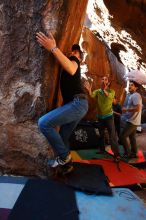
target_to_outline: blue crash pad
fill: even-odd
[[[142,200],[137,196],[130,190],[125,188],[114,188],[116,189],[112,189],[113,193],[113,196],[103,196],[89,195],[82,192],[76,192],[76,199],[79,211],[79,219],[82,220],[124,220],[146,220],[146,207]]]

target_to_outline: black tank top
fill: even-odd
[[[80,64],[79,60],[75,56],[71,56],[69,59],[72,61],[75,61],[78,65],[78,67],[75,74],[74,75],[70,75],[67,71],[63,70],[61,74],[60,85],[62,95],[63,99],[63,102],[64,104],[69,102],[73,100],[74,96],[74,95],[82,93],[84,93],[84,92],[81,81]]]

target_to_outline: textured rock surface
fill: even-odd
[[[84,28],[83,35],[83,41],[82,45],[87,54],[85,62],[86,62],[88,68],[87,77],[90,79],[88,80],[93,79],[93,90],[98,88],[100,87],[101,77],[105,75],[108,75],[110,79],[111,83],[111,88],[112,88],[116,91],[116,95],[120,102],[121,101],[123,100],[124,94],[125,81],[123,77],[125,73],[125,69],[124,65],[119,62],[116,57],[101,39],[98,39],[88,28]],[[89,99],[90,107],[87,115],[86,118],[91,120],[96,119],[96,108],[95,101],[91,98],[89,96]]]
[[[52,55],[51,55],[38,45],[35,38],[36,32],[41,30],[47,33],[51,31],[54,35],[57,41],[57,45],[65,52],[68,52],[72,44],[79,40],[86,9],[87,0],[73,0],[69,1],[63,0],[38,0],[40,1],[28,0],[13,1],[7,0],[0,0],[0,43],[1,47],[0,54],[0,137],[0,167],[5,172],[9,172],[30,175],[34,175],[43,172],[38,164],[43,164],[43,159],[52,155],[52,151],[48,149],[48,144],[45,139],[38,130],[37,125],[37,121],[38,117],[47,111],[57,106],[58,102],[58,93],[59,67]]]
[[[138,62],[140,66],[145,63],[145,69],[146,67],[146,46],[145,42],[146,34],[146,1],[144,0],[126,0],[118,1],[114,0],[110,1],[108,0],[104,0],[104,2],[109,11],[109,12],[112,16],[111,21],[112,25],[120,32],[121,30],[125,30],[132,36],[133,40],[135,40],[140,47],[141,48],[141,52],[139,52],[135,46],[129,43],[129,47],[134,50],[138,57],[140,57]],[[124,44],[126,41],[126,37],[123,41]]]
[[[126,31],[131,35],[133,40],[138,43],[136,44],[141,48],[140,52],[137,47],[133,44],[129,42],[129,48],[130,48],[134,51],[138,58],[137,63],[137,68],[139,68],[143,66],[145,70],[145,75],[146,73],[146,45],[145,41],[146,35],[146,1],[144,0],[126,0],[118,1],[114,0],[112,1],[104,0],[104,2],[109,11],[110,14],[113,15],[111,22],[112,24],[119,33],[122,29]],[[146,123],[146,110],[145,112],[146,106],[146,101],[143,101],[143,106],[144,104],[145,108],[143,111],[142,118],[142,123]],[[115,48],[117,47],[113,48],[113,52],[118,56],[119,56],[119,47]],[[141,94],[146,95],[146,92],[141,90]],[[126,44],[126,39],[127,38],[123,39],[123,43]],[[124,13],[125,11],[124,16],[123,15],[123,11]]]
[[[1,47],[0,52],[0,143],[0,172],[15,173],[25,175],[37,175],[42,176],[46,174],[44,167],[47,157],[52,156],[52,151],[45,139],[38,130],[37,123],[38,118],[47,111],[52,109],[61,104],[61,97],[59,91],[59,73],[60,67],[51,54],[47,52],[37,44],[35,36],[36,32],[41,30],[47,33],[51,31],[56,38],[58,47],[67,54],[72,44],[78,42],[80,37],[85,15],[87,0],[28,0],[22,0],[18,1],[14,0],[0,0],[0,43]],[[83,47],[87,53],[86,61],[88,68],[87,76],[93,79],[93,89],[99,87],[99,78],[107,73],[110,77],[112,82],[111,87],[116,90],[116,94],[120,100],[123,100],[124,94],[123,90],[124,86],[123,74],[125,73],[125,69],[119,57],[119,51],[124,49],[123,45],[115,42],[111,44],[111,51],[102,39],[97,37],[86,28],[83,34]],[[131,48],[140,56],[139,67],[142,62],[146,63],[145,45],[146,25],[145,15],[146,13],[146,2],[133,0],[111,1],[104,1],[110,12],[114,17],[111,21],[114,27],[119,31],[123,29],[127,30],[138,43],[142,49],[142,54],[135,47]],[[96,110],[94,101],[90,99],[90,109],[86,119],[95,119]],[[127,12],[123,16],[123,11]],[[98,14],[98,6],[96,10]]]

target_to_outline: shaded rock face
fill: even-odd
[[[0,43],[1,47],[0,54],[0,137],[0,165],[2,172],[8,172],[29,175],[43,174],[43,164],[44,158],[52,156],[52,151],[44,137],[40,133],[37,126],[37,121],[40,116],[60,104],[60,98],[58,102],[59,90],[59,72],[60,68],[53,56],[38,45],[35,36],[37,31],[43,31],[47,33],[51,31],[56,38],[58,47],[66,53],[70,50],[72,44],[78,42],[81,32],[87,4],[87,0],[74,0],[70,1],[62,0],[41,0],[37,1],[31,0],[27,1],[19,0],[21,1],[0,0]]]
[[[134,51],[138,58],[137,63],[137,68],[141,68],[143,65],[143,67],[146,71],[146,46],[145,42],[146,34],[146,1],[140,0],[130,0],[112,1],[104,0],[104,2],[109,11],[109,12],[112,16],[111,23],[119,33],[122,30],[126,30],[132,37],[132,39],[138,44],[141,49],[141,53],[134,44],[130,43],[129,44],[129,48],[130,48]],[[117,56],[117,59],[119,56],[119,50],[124,50],[123,45],[122,46],[118,45],[111,45],[111,49],[113,53]],[[146,107],[146,103],[144,100],[143,103],[144,108],[142,114],[142,123],[146,123],[146,110],[145,112]],[[146,91],[143,91],[142,87],[140,93],[145,96]],[[126,39],[127,38],[123,39],[123,43],[126,43]]]
[[[60,67],[51,54],[39,46],[35,37],[37,31],[52,32],[56,39],[57,45],[67,55],[73,43],[78,43],[81,33],[87,5],[87,0],[34,0],[22,0],[18,1],[14,0],[0,0],[0,43],[1,47],[0,52],[0,143],[0,170],[3,172],[25,175],[37,175],[42,176],[46,175],[46,171],[44,167],[47,158],[53,155],[52,151],[44,136],[39,132],[37,124],[38,118],[43,114],[61,104],[61,98],[59,90],[59,75]],[[83,47],[87,53],[86,62],[88,69],[87,77],[93,79],[93,90],[100,86],[100,77],[108,74],[111,79],[111,87],[115,90],[119,100],[123,100],[125,83],[123,77],[125,70],[119,56],[119,50],[125,50],[122,44],[114,43],[111,44],[111,51],[107,46],[104,41],[97,37],[87,29],[85,28],[83,35]],[[125,29],[131,34],[142,48],[142,55],[135,48],[135,51],[141,58],[138,63],[145,62],[145,36],[146,32],[145,27],[145,1],[138,1],[134,0],[110,1],[105,1],[107,7],[114,16],[112,20],[113,24],[118,30]],[[85,118],[91,120],[96,118],[96,106],[93,100],[89,99],[90,110]],[[124,10],[128,11],[123,16]],[[142,119],[145,121],[145,114]]]
[[[133,0],[110,1],[104,0],[96,1],[98,0],[93,0],[94,8],[93,13],[89,12],[86,18],[85,24],[92,30],[95,35],[89,34],[89,29],[83,36],[84,40],[87,47],[87,57],[88,73],[89,77],[94,78],[93,85],[93,89],[98,88],[100,83],[100,76],[107,74],[109,75],[112,81],[111,87],[115,89],[116,93],[122,104],[124,99],[125,95],[124,87],[121,87],[123,81],[123,77],[125,73],[124,63],[127,68],[127,71],[131,69],[137,69],[146,70],[146,47],[145,43],[146,11],[146,2],[142,0],[141,1]],[[89,118],[96,118],[95,113],[92,117],[92,111],[96,109],[92,107],[94,104],[93,100],[89,99],[92,105],[89,110],[88,114]],[[142,115],[142,122],[145,122],[145,108]],[[143,102],[144,107],[146,108],[145,102]],[[106,45],[106,44],[110,46],[110,50]],[[140,93],[143,94],[142,88]]]
[[[132,36],[133,40],[135,40],[140,47],[141,49],[141,54],[133,44],[129,45],[129,47],[133,49],[137,55],[138,56],[140,57],[138,61],[140,67],[142,62],[146,69],[146,46],[145,42],[146,34],[146,1],[142,0],[124,0],[118,1],[114,0],[112,1],[104,0],[104,2],[109,11],[109,13],[113,16],[111,20],[112,25],[119,31],[124,30],[125,30]]]
[[[124,79],[123,77],[125,74],[125,70],[126,72],[124,65],[120,63],[116,57],[101,39],[98,39],[88,28],[84,28],[84,30],[82,34],[83,36],[83,41],[82,45],[87,54],[85,61],[87,65],[88,69],[88,71],[86,74],[89,81],[91,82],[91,78],[93,80],[93,84],[92,89],[93,90],[100,88],[101,80],[102,76],[108,75],[111,82],[111,88],[115,90],[118,100],[122,102],[125,96],[125,91],[124,89],[126,84]],[[91,120],[95,120],[96,118],[96,112],[97,114],[95,100],[89,97],[89,110],[86,119]]]
[[[41,85],[40,83],[42,79],[41,73],[42,69],[41,52],[36,44],[35,36],[35,32],[41,28],[41,16],[38,14],[41,9],[40,5],[43,5],[44,1],[40,1],[40,4],[36,4],[33,9],[33,1],[30,1],[30,3],[22,1],[1,1],[1,14],[0,12],[1,20],[0,18],[1,23],[0,28],[1,26],[0,42],[1,46],[0,55],[1,59],[0,72],[1,81],[0,79],[0,94],[1,112],[4,112],[1,115],[5,114],[5,120],[2,118],[0,118],[1,123],[6,124],[8,119],[8,123],[16,121],[17,123],[17,114],[14,118],[15,107],[17,108],[18,102],[21,102],[21,108],[27,105],[29,101],[32,105],[28,109],[24,109],[25,114],[29,112],[30,115],[34,115],[36,117],[38,115],[34,105],[38,105],[44,110],[44,104],[43,100],[41,96]],[[28,95],[27,99],[23,98]],[[18,121],[25,121],[23,119]],[[22,114],[24,114],[22,110]]]

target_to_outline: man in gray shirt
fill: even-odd
[[[123,145],[125,152],[125,157],[136,158],[137,156],[136,136],[136,129],[141,123],[141,118],[142,104],[142,100],[141,96],[137,91],[139,84],[134,81],[130,81],[129,86],[129,90],[130,94],[129,94],[127,99],[127,103],[125,107],[123,107],[122,112],[125,113],[126,117],[126,122],[122,132],[120,136],[120,141]],[[129,147],[127,138],[129,137],[131,148],[131,150]]]

